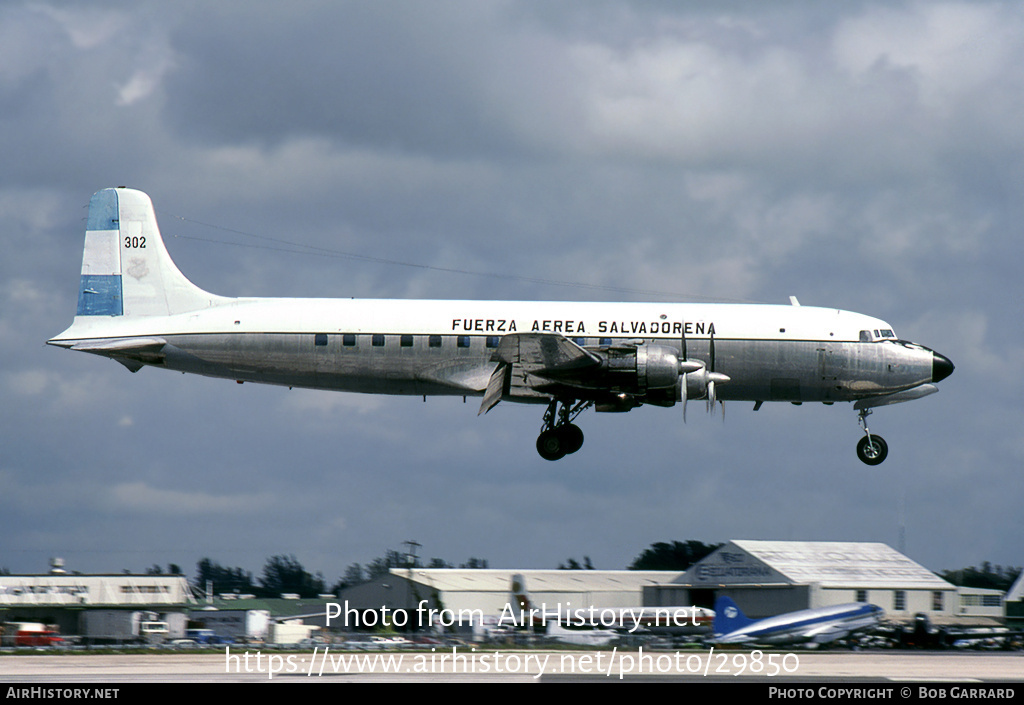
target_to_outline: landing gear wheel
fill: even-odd
[[[566,455],[565,441],[557,429],[550,429],[542,432],[538,438],[536,443],[537,451],[545,460],[554,461],[560,459]]]
[[[565,454],[571,454],[577,452],[582,447],[584,440],[584,435],[581,429],[577,426],[573,424],[568,424],[563,426],[558,427],[555,432],[560,435]]]
[[[881,436],[874,435],[864,437],[858,442],[857,449],[857,453],[860,460],[866,464],[874,466],[880,464],[886,459],[888,451],[887,444]]]

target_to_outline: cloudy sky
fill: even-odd
[[[1022,198],[1024,164],[1024,6],[1014,2],[416,2],[7,2],[0,6],[0,396],[0,566],[16,573],[43,571],[54,554],[80,572],[134,571],[175,562],[192,574],[202,556],[259,573],[267,556],[290,553],[332,582],[353,562],[365,562],[416,539],[425,558],[487,558],[492,567],[550,568],[587,554],[598,568],[624,568],[651,542],[678,540],[778,539],[886,542],[935,571],[982,563],[1024,565],[1022,386],[1024,368]],[[588,441],[581,452],[552,464],[535,454],[541,408],[503,404],[478,419],[476,400],[368,397],[248,385],[145,369],[133,375],[114,362],[43,345],[70,324],[76,305],[86,207],[91,193],[114,184],[134,186],[152,195],[170,254],[197,285],[223,295],[788,302],[849,309],[886,319],[898,334],[946,354],[958,367],[937,396],[877,411],[870,426],[890,442],[889,460],[871,469],[854,456],[860,433],[851,405],[727,404],[725,420],[660,407],[580,417]]]

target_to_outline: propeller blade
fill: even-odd
[[[686,422],[686,413],[688,397],[687,390],[687,386],[686,375],[685,373],[681,375],[681,396],[683,415],[683,419],[684,425]]]
[[[710,365],[709,370],[711,372],[715,372],[715,350],[714,335],[713,331],[710,333],[709,346]]]

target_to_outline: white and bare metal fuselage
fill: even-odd
[[[48,342],[53,345],[110,357],[134,371],[149,366],[240,381],[363,393],[406,395],[483,395],[482,414],[501,400],[549,404],[537,450],[548,460],[579,450],[583,434],[569,422],[591,404],[599,411],[626,411],[644,404],[668,406],[691,399],[752,401],[758,406],[764,402],[855,402],[863,420],[870,407],[914,399],[937,391],[933,384],[954,371],[950,360],[924,347],[898,339],[886,322],[857,313],[796,305],[548,302],[229,298],[210,294],[193,285],[175,266],[162,241],[150,198],[139,191],[118,188],[99,191],[90,201],[77,313],[71,327]],[[864,462],[879,463],[885,456],[884,442],[874,441],[864,425],[870,447]]]

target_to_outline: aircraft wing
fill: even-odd
[[[806,640],[817,643],[827,643],[834,641],[843,637],[852,630],[835,623],[825,623],[806,631],[801,635]]]
[[[573,375],[583,370],[600,365],[602,361],[599,356],[586,350],[558,333],[517,333],[503,336],[491,360],[521,366],[524,372],[540,377],[557,378]]]
[[[584,377],[591,371],[602,366],[602,358],[557,333],[516,333],[503,336],[490,361],[498,363],[489,380],[479,414],[484,414],[496,405],[514,384],[518,387],[534,387],[545,380],[571,385],[574,380]]]

